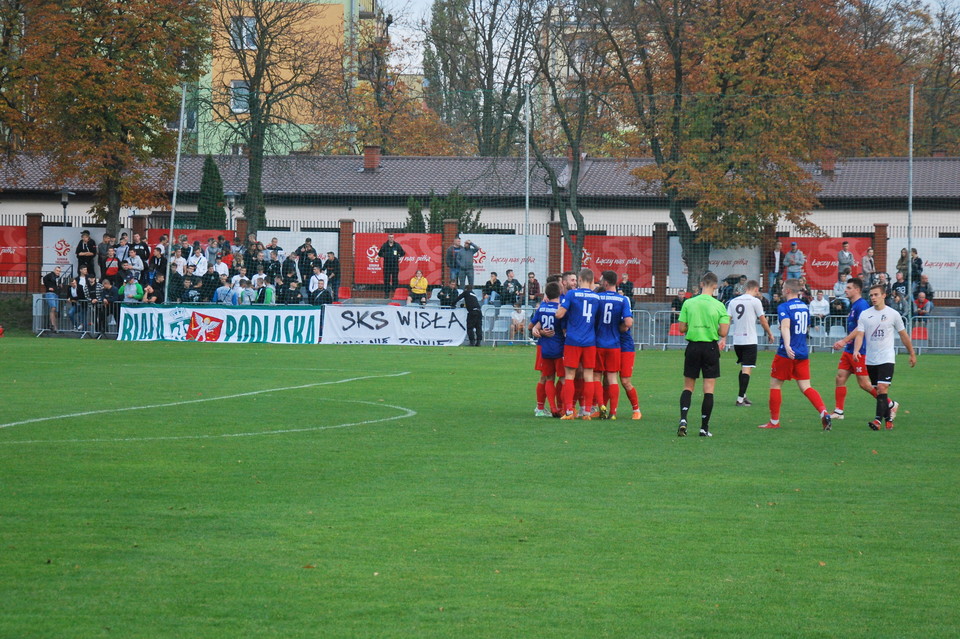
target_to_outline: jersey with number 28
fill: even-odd
[[[785,340],[789,339],[789,343],[797,360],[808,359],[807,335],[810,315],[808,306],[798,297],[778,305],[778,320],[790,319],[789,330],[789,335],[781,335],[780,342],[777,353],[783,357],[788,357],[785,347]]]
[[[579,288],[568,292],[564,297],[561,303],[561,307],[566,309],[567,330],[565,343],[574,346],[583,347],[596,346],[596,328],[598,312],[599,296],[591,290]]]

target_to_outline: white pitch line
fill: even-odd
[[[27,444],[119,443],[124,442],[168,441],[187,440],[203,440],[238,437],[248,437],[320,431],[380,423],[416,416],[417,412],[404,407],[381,403],[356,400],[336,400],[323,400],[324,401],[335,401],[364,404],[374,406],[391,408],[402,411],[403,414],[385,418],[331,425],[253,432],[170,436],[115,438],[68,439],[54,440],[28,440],[0,442],[0,445]]]
[[[179,406],[191,404],[239,398],[269,393],[304,389],[327,385],[339,384],[370,379],[397,377],[409,374],[408,371],[398,373],[366,376],[287,387],[260,390],[224,396],[212,397],[159,404],[131,407],[122,407],[36,418],[14,422],[0,424],[1,429],[27,424],[101,414]]]

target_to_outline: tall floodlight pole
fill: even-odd
[[[908,178],[907,210],[908,216],[907,231],[908,229],[907,282],[908,286],[907,295],[910,306],[910,316],[912,317],[914,309],[912,273],[913,269],[912,259],[912,231],[914,175],[914,84],[910,84],[909,123]]]
[[[181,159],[185,109],[185,105],[187,90],[187,82],[182,83],[182,92],[178,126],[178,137],[172,197],[169,236],[172,247],[172,241],[173,243],[179,179],[179,172]],[[172,252],[167,261],[165,277],[165,283],[164,302],[169,304],[170,270],[170,265],[173,257]]]
[[[524,108],[525,112],[525,202],[524,229],[524,249],[525,259],[529,259],[530,255],[529,243],[530,191],[530,102],[530,87],[528,84],[525,88]],[[530,261],[526,262],[527,270],[530,271]],[[525,278],[524,282],[529,282]]]

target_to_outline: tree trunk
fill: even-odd
[[[262,189],[262,180],[264,149],[264,135],[263,126],[251,123],[252,127],[250,141],[248,163],[248,175],[247,192],[245,197],[244,214],[247,221],[247,233],[255,233],[266,226],[264,197]]]
[[[105,197],[107,203],[104,220],[106,224],[106,232],[115,237],[119,237],[120,231],[120,221],[119,223],[121,205],[120,200],[120,180],[112,178],[107,178],[104,183]]]
[[[681,254],[688,271],[686,289],[691,292],[698,292],[701,276],[709,270],[709,260],[711,245],[707,242],[697,242],[698,232],[690,228],[682,209],[681,204],[675,192],[668,192],[670,216],[677,230],[681,248]]]

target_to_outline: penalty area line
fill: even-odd
[[[65,439],[61,440],[28,440],[4,442],[0,442],[0,446],[18,444],[22,445],[31,444],[61,444],[94,443],[146,442],[155,441],[206,440],[229,438],[248,437],[313,432],[381,423],[416,416],[418,412],[404,407],[376,402],[356,400],[322,400],[345,402],[390,408],[402,411],[402,414],[389,417],[340,424],[258,431],[251,432],[191,435],[118,438]]]
[[[234,399],[270,393],[305,389],[328,385],[333,385],[372,379],[379,379],[403,376],[409,374],[409,371],[390,374],[365,376],[286,387],[266,389],[222,396],[211,397],[158,404],[88,411],[36,418],[0,424],[0,429],[40,422],[120,412],[180,406],[198,403]]]

